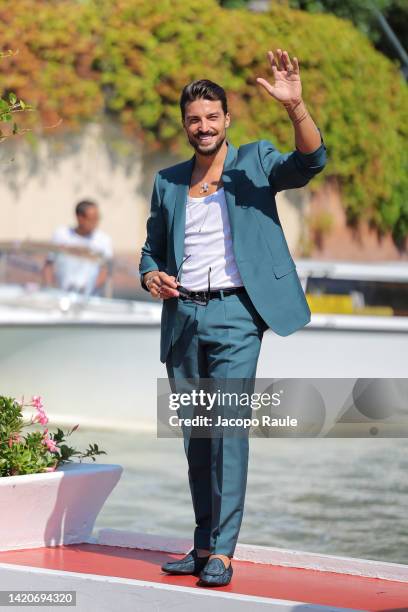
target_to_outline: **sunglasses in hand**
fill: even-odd
[[[205,295],[203,291],[197,292],[191,291],[185,288],[181,284],[176,288],[179,293],[179,297],[183,299],[187,299],[197,304],[202,305],[207,305],[209,301],[210,297],[210,277],[211,267],[209,267],[208,274],[208,289]],[[177,271],[176,279],[176,283],[180,282],[179,281],[180,273],[183,263],[192,255],[189,254],[184,258],[179,267]]]

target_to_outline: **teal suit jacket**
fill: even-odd
[[[229,141],[222,177],[231,228],[234,255],[239,272],[249,296],[259,314],[265,322],[265,330],[269,327],[281,336],[289,335],[310,322],[310,311],[280,223],[275,198],[278,191],[305,186],[314,175],[322,171],[326,163],[326,148],[322,138],[319,148],[311,153],[302,153],[297,150],[284,154],[280,153],[271,142],[264,140],[243,145],[237,149]],[[150,215],[147,221],[147,239],[142,249],[139,269],[142,287],[147,290],[142,277],[146,272],[158,269],[175,276],[183,258],[186,202],[194,163],[194,155],[191,159],[160,171],[156,175],[152,194]],[[163,299],[161,326],[160,359],[164,364],[171,345],[178,298]]]

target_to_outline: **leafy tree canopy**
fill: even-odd
[[[379,25],[374,10],[378,9],[383,14],[394,31],[403,47],[408,51],[408,0],[271,0],[272,3],[290,8],[303,10],[312,13],[330,13],[344,19],[351,20],[356,27],[370,38],[375,44],[376,48],[392,59],[399,59],[398,55]],[[220,5],[226,8],[244,8],[250,5],[251,0],[219,0]]]
[[[266,50],[281,47],[299,58],[305,102],[323,134],[328,149],[329,165],[310,185],[314,190],[329,177],[336,179],[342,190],[345,209],[349,219],[369,218],[380,230],[391,230],[397,239],[408,235],[408,89],[397,66],[373,48],[372,43],[349,22],[327,14],[311,14],[274,3],[268,14],[257,14],[243,10],[225,10],[214,0],[158,0],[149,3],[144,0],[61,0],[57,3],[46,0],[20,0],[16,3],[0,0],[0,51],[18,47],[19,54],[0,61],[0,93],[4,98],[10,92],[39,108],[45,125],[51,125],[63,118],[61,129],[79,129],[83,122],[108,113],[152,148],[165,147],[183,155],[191,153],[181,127],[178,102],[182,87],[191,80],[206,77],[220,83],[227,91],[232,117],[229,138],[237,145],[262,138],[270,139],[282,151],[294,149],[293,128],[285,110],[265,93],[255,80],[257,76],[272,77],[267,69]]]

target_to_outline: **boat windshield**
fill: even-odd
[[[112,270],[111,261],[107,261],[103,256],[85,247],[69,246],[62,246],[47,242],[21,241],[12,241],[8,242],[0,242],[0,285],[4,288],[10,285],[23,287],[28,290],[61,290],[88,296],[97,295],[104,297],[111,297],[111,282]],[[102,266],[106,266],[106,274],[102,279],[99,275]],[[101,278],[104,282],[98,282]]]

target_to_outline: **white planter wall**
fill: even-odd
[[[96,519],[103,505],[120,478],[123,470],[120,465],[108,464],[73,463],[64,465],[54,472],[0,478],[0,550],[19,549],[85,542],[90,537]]]

